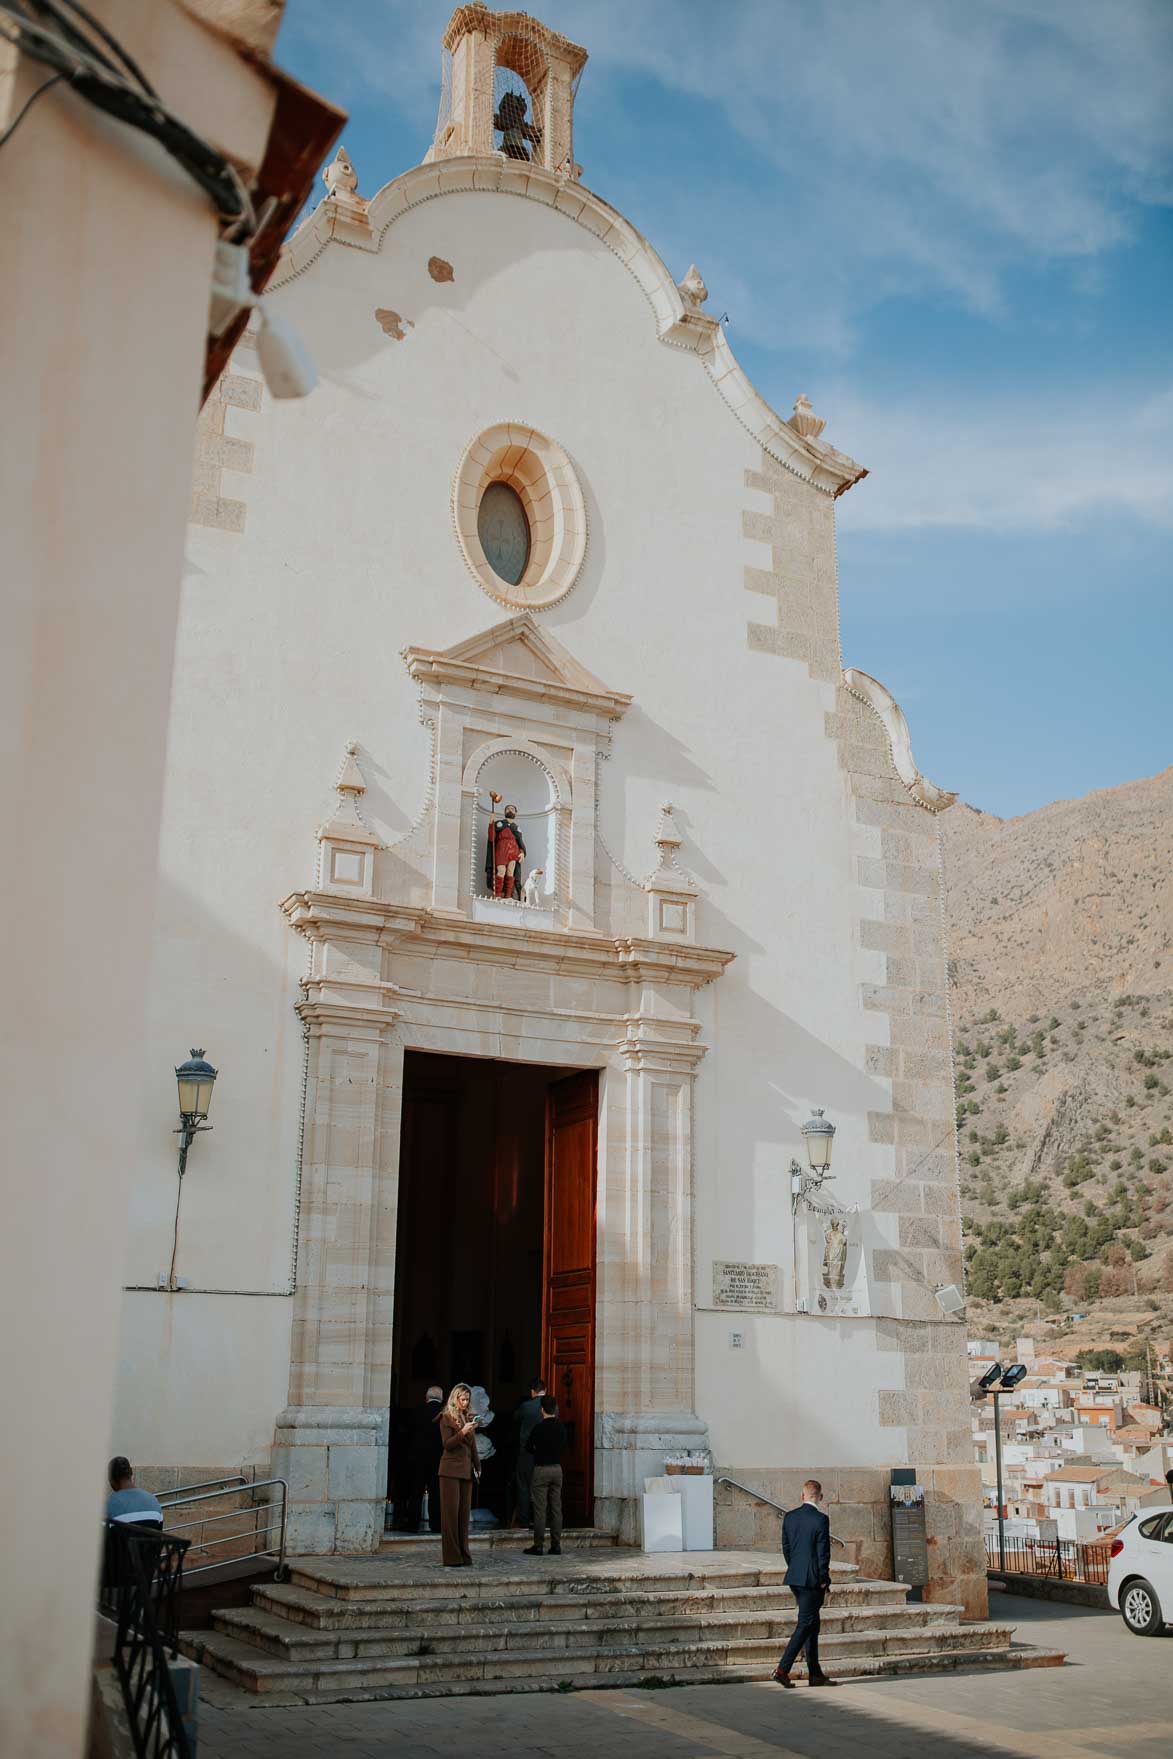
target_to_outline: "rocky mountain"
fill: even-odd
[[[1154,776],[1004,821],[959,803],[942,818],[971,1331],[1011,1337],[1031,1319],[1052,1341],[1077,1329],[1082,1345],[1121,1331],[1123,1309],[1132,1310],[1127,1329],[1140,1336],[1168,1338],[1173,1320],[1173,768]]]

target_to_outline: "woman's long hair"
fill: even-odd
[[[460,1424],[470,1420],[471,1412],[467,1409],[461,1411],[456,1402],[458,1393],[463,1392],[471,1397],[471,1390],[466,1383],[456,1383],[450,1391],[444,1409],[445,1414],[453,1421]]]

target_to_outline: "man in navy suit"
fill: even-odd
[[[784,1687],[791,1688],[790,1668],[805,1648],[808,1679],[810,1686],[830,1686],[834,1684],[821,1670],[818,1653],[821,1608],[830,1585],[830,1525],[828,1517],[816,1506],[821,1499],[823,1487],[812,1478],[803,1485],[801,1505],[785,1514],[782,1531],[782,1548],[787,1567],[785,1579],[797,1602],[797,1624],[772,1678]]]

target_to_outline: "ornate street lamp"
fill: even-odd
[[[178,1227],[183,1178],[186,1170],[188,1151],[197,1133],[213,1128],[206,1122],[218,1071],[205,1059],[203,1048],[192,1048],[190,1058],[175,1068],[181,1123],[174,1133],[179,1136],[178,1185],[171,1263],[167,1286],[172,1292],[178,1287],[175,1273],[178,1239]]]
[[[792,1205],[796,1207],[799,1200],[820,1189],[825,1181],[833,1176],[830,1172],[833,1142],[836,1128],[825,1116],[822,1108],[815,1108],[810,1119],[800,1128],[806,1148],[809,1170],[804,1169],[797,1159],[792,1159],[790,1166]]]
[[[198,1129],[204,1127],[209,1112],[213,1088],[218,1072],[204,1057],[203,1049],[193,1048],[189,1059],[176,1068],[181,1128],[177,1133],[186,1135],[188,1144]]]
[[[836,1127],[826,1119],[821,1108],[815,1108],[810,1119],[800,1129],[806,1145],[808,1160],[812,1170],[828,1176]]]

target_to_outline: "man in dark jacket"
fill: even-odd
[[[830,1525],[828,1517],[816,1507],[822,1496],[822,1486],[812,1478],[803,1485],[801,1506],[785,1514],[782,1532],[782,1548],[787,1567],[785,1579],[796,1599],[798,1616],[795,1630],[772,1678],[787,1688],[791,1688],[790,1670],[797,1657],[805,1648],[808,1682],[811,1686],[829,1686],[835,1684],[821,1670],[818,1653],[821,1608],[830,1585]]]
[[[542,1418],[541,1400],[545,1392],[545,1382],[539,1375],[530,1382],[530,1397],[519,1404],[514,1416],[514,1444],[516,1459],[516,1482],[517,1516],[520,1526],[532,1525],[532,1479],[534,1463],[533,1456],[528,1450],[528,1442],[531,1434]]]
[[[442,1444],[437,1420],[443,1405],[443,1389],[436,1384],[428,1388],[425,1402],[410,1413],[407,1434],[407,1451],[408,1491],[404,1527],[409,1532],[415,1533],[419,1530],[423,1497],[426,1489],[428,1500],[428,1527],[433,1534],[440,1533],[440,1504],[438,1468],[442,1450]]]
[[[563,1474],[560,1460],[567,1444],[567,1431],[558,1418],[558,1404],[552,1395],[544,1394],[540,1400],[541,1418],[529,1435],[526,1446],[533,1463],[532,1484],[534,1544],[526,1554],[539,1556],[543,1553],[547,1516],[550,1524],[550,1555],[561,1555]]]

